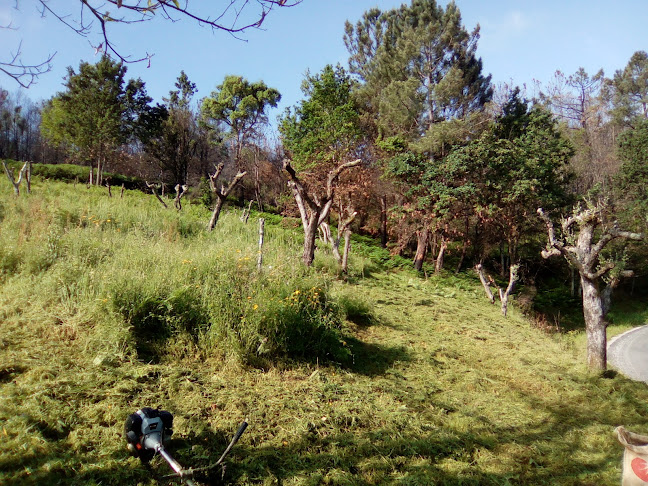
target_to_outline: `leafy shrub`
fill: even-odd
[[[195,293],[186,288],[181,288],[171,291],[164,289],[147,288],[144,282],[121,282],[121,285],[115,286],[112,301],[113,309],[119,314],[130,324],[132,331],[131,338],[139,358],[147,360],[156,360],[165,354],[165,349],[170,338],[180,335],[187,336],[196,341],[199,334],[207,326],[208,320],[206,310]]]
[[[192,193],[192,199],[196,199],[206,208],[212,208],[214,203],[213,196],[210,186],[209,180],[205,177],[201,177],[198,188],[196,193]]]
[[[284,217],[280,215],[269,212],[267,205],[265,208],[265,212],[259,214],[259,218],[264,218],[266,224],[270,225],[281,226],[284,219]]]
[[[345,362],[350,358],[350,350],[344,346],[341,315],[337,306],[322,288],[317,286],[310,288],[298,288],[291,294],[278,301],[271,302],[260,315],[258,322],[259,333],[262,337],[262,342],[257,350],[257,354],[272,353],[276,355],[301,358],[316,358]]]
[[[204,348],[214,351],[220,350],[234,355],[245,363],[262,366],[285,359],[299,359],[344,362],[350,358],[350,352],[344,344],[341,314],[337,306],[324,289],[322,283],[304,277],[283,275],[282,280],[262,277],[246,282],[249,276],[242,273],[233,278],[231,272],[218,282],[219,289],[210,299],[210,330],[205,339]]]
[[[34,176],[38,176],[44,179],[49,179],[72,182],[76,180],[83,182],[89,180],[89,167],[80,166],[72,164],[32,164],[32,173]]]
[[[345,362],[350,358],[350,351],[344,344],[341,310],[320,284],[300,277],[282,278],[281,282],[252,274],[242,265],[221,262],[218,272],[197,267],[191,280],[178,287],[179,282],[171,274],[165,282],[127,277],[117,279],[110,284],[111,307],[131,327],[131,341],[139,359],[158,360],[179,340],[192,343],[205,355],[232,356],[247,364],[262,366],[286,359],[312,359]]]
[[[338,296],[337,301],[343,315],[346,319],[356,324],[365,326],[374,325],[377,320],[371,305],[359,296],[346,293]]]

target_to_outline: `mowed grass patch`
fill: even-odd
[[[170,410],[175,416],[175,434],[169,449],[182,464],[198,467],[215,462],[243,418],[251,423],[228,463],[225,478],[228,484],[309,485],[321,484],[572,485],[619,484],[622,449],[611,432],[620,424],[640,432],[648,431],[648,395],[644,386],[619,377],[605,378],[586,372],[580,333],[548,335],[534,328],[514,310],[504,320],[498,308],[487,303],[476,279],[447,277],[424,280],[408,272],[377,273],[343,282],[300,268],[298,238],[279,228],[269,229],[264,272],[256,273],[256,227],[241,224],[236,213],[226,213],[212,234],[202,231],[206,211],[189,205],[182,213],[166,211],[151,197],[108,198],[105,191],[54,184],[36,187],[34,195],[14,201],[7,186],[1,200],[6,217],[0,224],[0,239],[16,260],[3,275],[0,296],[0,482],[4,484],[168,484],[169,467],[157,457],[149,470],[127,455],[122,430],[127,415],[146,405]],[[289,343],[326,342],[315,330],[291,340],[276,339],[287,324],[310,319],[335,333],[335,354],[318,358],[312,349],[293,349]],[[17,223],[17,214],[27,214],[36,207],[40,215],[31,222]],[[203,483],[216,483],[217,473]]]

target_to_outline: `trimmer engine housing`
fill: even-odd
[[[137,457],[143,462],[147,462],[151,460],[155,454],[163,447],[164,443],[173,433],[173,417],[170,412],[146,407],[128,416],[125,425],[125,434],[129,449],[133,455]]]

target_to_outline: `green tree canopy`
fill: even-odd
[[[521,238],[535,228],[534,216],[536,208],[541,205],[553,208],[563,205],[567,198],[566,185],[569,180],[568,162],[573,153],[572,145],[561,135],[551,114],[540,107],[531,107],[519,97],[519,90],[514,90],[502,113],[481,135],[467,143],[456,144],[446,156],[436,158],[407,150],[407,144],[402,143],[388,164],[389,173],[404,186],[406,195],[411,203],[410,211],[415,211],[419,221],[428,220],[435,230],[454,221],[461,215],[473,221],[482,237],[483,251],[489,244],[508,243],[511,260],[517,259],[517,250]]]
[[[169,97],[164,99],[165,105],[156,125],[144,142],[145,150],[155,159],[169,182],[173,184],[186,184],[190,167],[198,149],[202,133],[198,127],[197,116],[191,107],[191,101],[197,90],[195,83],[191,82],[183,70],[175,82],[175,90],[170,91]]]
[[[56,143],[63,144],[73,156],[82,161],[91,161],[97,168],[97,184],[101,183],[102,174],[106,161],[116,148],[140,134],[143,127],[142,122],[152,115],[151,98],[146,94],[145,85],[140,79],[125,81],[126,67],[104,55],[97,64],[81,62],[78,73],[69,67],[64,91],[56,95],[43,110],[41,129],[45,137]]]
[[[364,84],[359,96],[377,116],[379,127],[386,136],[407,134],[410,139],[416,139],[438,122],[454,118],[461,118],[482,107],[491,97],[490,76],[483,76],[481,60],[475,56],[480,27],[468,33],[462,24],[459,9],[452,1],[445,10],[433,0],[413,0],[411,5],[404,4],[399,8],[384,12],[377,9],[368,10],[355,26],[347,21],[344,40],[350,55],[349,63],[351,72],[357,75]]]
[[[318,165],[328,170],[333,165],[341,163],[347,158],[356,156],[362,139],[359,108],[352,96],[354,83],[345,69],[340,66],[327,65],[321,72],[315,75],[308,74],[302,85],[302,90],[306,98],[293,109],[288,109],[280,120],[279,129],[284,147],[297,170],[311,169]]]
[[[481,137],[451,153],[445,163],[453,167],[462,167],[465,183],[471,190],[462,189],[462,193],[470,195],[475,214],[486,238],[492,242],[507,241],[511,261],[517,260],[518,246],[523,237],[536,230],[535,212],[537,207],[560,208],[568,202],[567,185],[571,176],[568,164],[574,152],[572,144],[561,134],[551,113],[538,106],[529,106],[525,100],[520,99],[518,90],[514,90],[501,115]]]
[[[617,122],[627,126],[632,124],[638,119],[644,119],[648,118],[648,54],[644,51],[638,51],[633,54],[626,67],[622,70],[617,70],[611,80],[607,80],[607,87],[610,94],[613,108],[612,113],[614,118]]]
[[[201,117],[204,122],[213,127],[223,123],[228,129],[228,136],[233,142],[233,148],[234,158],[238,164],[244,144],[257,135],[257,129],[268,122],[266,110],[270,107],[276,107],[281,98],[279,91],[269,87],[262,81],[252,83],[240,76],[226,76],[222,84],[208,97],[203,100],[201,108]]]
[[[635,127],[626,131],[620,135],[618,153],[622,163],[616,182],[621,192],[621,197],[634,214],[640,214],[645,222],[645,214],[648,209],[648,118],[637,122]]]

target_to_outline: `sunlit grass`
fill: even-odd
[[[648,390],[620,376],[604,379],[585,370],[583,333],[547,334],[535,328],[513,308],[505,320],[486,300],[475,278],[465,276],[422,279],[410,272],[380,272],[365,259],[352,260],[352,276],[340,281],[331,257],[319,254],[314,272],[301,268],[299,234],[272,224],[267,227],[263,272],[256,271],[258,231],[254,220],[244,226],[235,210],[224,213],[213,233],[204,230],[209,214],[204,208],[187,204],[181,213],[163,208],[153,197],[127,191],[124,199],[109,198],[105,189],[35,181],[33,194],[14,199],[5,180],[0,189],[0,484],[168,484],[166,463],[156,457],[151,472],[127,455],[121,429],[127,415],[144,406],[162,407],[175,415],[175,434],[170,449],[182,465],[203,466],[216,461],[239,422],[248,417],[250,426],[229,461],[225,479],[231,484],[298,485],[332,484],[489,485],[618,485],[622,450],[611,432],[617,424],[645,433],[648,429]],[[614,323],[627,325],[618,314]]]

